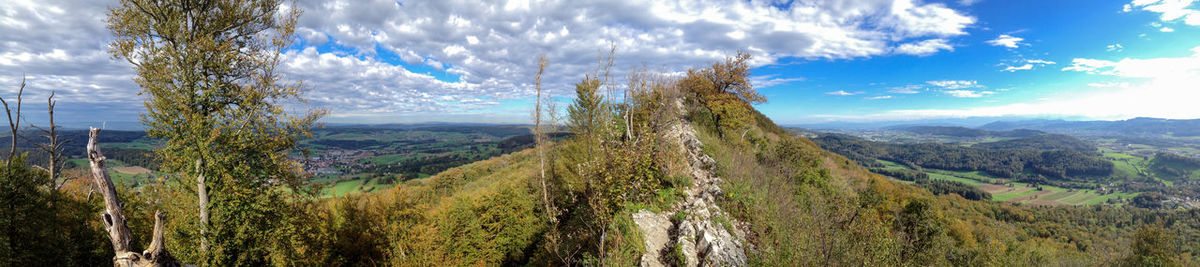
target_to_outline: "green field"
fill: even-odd
[[[976,187],[992,194],[992,199],[996,201],[1037,205],[1092,205],[1106,203],[1109,199],[1118,198],[1128,199],[1138,195],[1134,193],[1118,193],[1100,194],[1096,190],[1082,189],[1070,189],[1046,185],[1036,187],[1028,184],[1016,182],[1009,182],[1005,179],[990,176],[980,171],[973,171],[969,172],[932,169],[924,169],[931,179],[954,181]],[[910,169],[898,163],[884,160],[878,160],[887,169]],[[1136,157],[1120,154],[1131,160]]]
[[[348,194],[353,194],[371,192],[392,187],[394,185],[383,183],[385,184],[378,183],[379,179],[358,179],[338,182],[322,190],[321,197],[325,198],[330,197],[344,196]]]
[[[889,169],[902,170],[911,169],[907,167],[898,163],[892,161],[882,160],[877,160],[877,161],[885,166],[884,169]]]

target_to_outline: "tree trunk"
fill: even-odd
[[[536,97],[534,137],[539,159],[539,176],[542,189],[543,201],[547,218],[552,224],[557,224],[556,216],[548,195],[548,191],[545,174],[545,158],[543,144],[545,137],[541,127],[542,103],[541,85],[542,75],[548,62],[544,55],[538,57],[538,64],[539,68],[535,78],[537,96]]]
[[[209,223],[209,216],[207,207],[209,200],[203,168],[203,160],[197,160],[196,164],[197,174],[197,187],[200,223],[200,246],[202,254],[207,255],[208,249],[207,234],[207,230]]]
[[[98,134],[101,130],[97,128],[91,128],[87,146],[88,158],[94,182],[102,187],[98,189],[102,195],[105,205],[105,211],[101,213],[101,218],[108,233],[115,253],[113,260],[114,266],[180,266],[165,248],[163,240],[163,225],[161,212],[156,212],[155,221],[155,227],[150,248],[142,253],[135,252],[130,243],[133,237],[122,210],[123,204],[120,200],[114,185],[105,168],[105,158],[100,151],[98,145]]]

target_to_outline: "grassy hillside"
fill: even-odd
[[[1186,245],[1200,243],[1200,223],[1193,219],[1200,210],[1159,210],[1107,206],[1081,207],[1121,195],[1010,182],[979,171],[929,170],[929,179],[978,186],[1000,201],[967,200],[957,194],[933,195],[927,189],[877,175],[850,159],[825,150],[806,138],[793,136],[747,105],[709,106],[684,93],[683,110],[702,144],[703,152],[714,159],[716,175],[723,180],[718,204],[731,216],[714,223],[744,233],[750,265],[859,266],[929,265],[988,266],[1107,265],[1130,264],[1132,245],[1150,243],[1170,252],[1164,259],[1189,265],[1200,248]],[[643,235],[632,223],[629,215],[640,210],[668,211],[691,185],[673,152],[678,149],[656,138],[666,121],[646,111],[634,120],[647,124],[632,135],[582,132],[544,148],[548,156],[547,181],[540,180],[537,153],[533,149],[457,167],[432,176],[404,182],[389,190],[325,200],[331,222],[345,221],[349,209],[371,219],[362,222],[374,237],[375,258],[399,265],[635,265],[644,252]],[[902,170],[909,167],[884,160],[880,168]],[[669,98],[643,103],[669,103]],[[1169,233],[1169,238],[1147,233]]]
[[[729,195],[725,203],[731,212],[751,225],[759,253],[754,256],[761,265],[888,265],[919,264],[973,266],[1120,265],[1128,254],[1130,245],[1143,226],[1161,224],[1163,219],[1174,218],[1164,228],[1180,237],[1171,241],[1178,249],[1180,262],[1195,262],[1196,247],[1187,245],[1200,241],[1200,223],[1187,218],[1198,212],[1182,210],[1159,211],[1128,207],[1109,207],[1037,206],[1056,203],[1079,205],[1095,204],[1114,197],[1131,198],[1131,194],[1098,194],[1092,190],[1078,190],[1013,183],[1005,187],[989,188],[999,202],[966,200],[955,194],[935,196],[922,189],[874,174],[845,157],[823,150],[806,139],[768,134],[765,142],[746,144],[719,139],[710,133],[701,135],[706,148],[717,161],[723,177],[727,179]],[[980,185],[992,178],[980,172],[935,171],[929,177]],[[782,148],[815,160],[804,166],[783,164],[769,159]],[[885,168],[902,169],[907,167],[891,162],[883,162]],[[817,170],[799,174],[795,170],[811,167]]]
[[[1200,210],[1150,209],[1086,204],[1105,200],[1093,192],[1011,182],[981,170],[921,169],[933,182],[911,184],[877,175],[856,162],[874,157],[848,158],[823,149],[811,140],[788,133],[753,108],[756,93],[716,88],[717,84],[746,84],[745,57],[690,72],[683,80],[649,80],[647,89],[632,90],[628,102],[599,101],[600,81],[588,78],[576,85],[579,97],[570,107],[568,128],[575,134],[528,149],[443,169],[432,175],[397,181],[393,188],[373,175],[320,187],[339,178],[317,176],[307,187],[292,187],[281,197],[290,209],[285,216],[257,218],[258,222],[280,226],[279,232],[263,233],[280,237],[268,249],[277,262],[306,266],[369,265],[420,266],[631,266],[650,258],[674,266],[711,252],[681,247],[708,242],[708,236],[682,236],[687,227],[717,228],[746,249],[738,250],[752,266],[1057,266],[1142,265],[1148,260],[1194,266],[1200,249]],[[196,259],[196,247],[174,242],[195,234],[192,183],[179,179],[122,192],[130,197],[126,210],[139,231],[147,231],[154,210],[164,208],[175,217],[168,226],[168,249]],[[406,146],[442,146],[433,141],[400,142],[373,135],[384,133],[371,129],[341,133],[314,144],[332,152],[330,162],[378,163],[401,158],[368,151]],[[676,245],[655,249],[634,214],[665,213],[667,234]],[[954,191],[976,185],[999,201],[967,200]],[[909,162],[869,161],[873,168],[915,172]],[[700,216],[692,207],[707,201],[719,207],[720,215]],[[966,153],[962,156],[985,158],[989,155]],[[697,149],[712,159],[697,157]],[[741,73],[730,78],[715,74]]]

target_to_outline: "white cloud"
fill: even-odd
[[[916,94],[921,92],[917,90],[923,88],[923,86],[921,85],[908,85],[904,86],[896,87],[891,88],[888,92],[892,93],[903,94]]]
[[[959,0],[958,2],[960,5],[969,6],[982,1],[983,0]]]
[[[948,90],[943,92],[954,97],[965,98],[978,98],[983,96],[988,95],[994,94],[994,92],[988,91],[983,91],[961,90]]]
[[[1170,77],[1188,77],[1200,79],[1200,46],[1192,49],[1194,55],[1186,57],[1139,59],[1126,58],[1119,61],[1079,58],[1073,59],[1071,66],[1065,67],[1062,71],[1075,71],[1093,74],[1114,76],[1130,78],[1147,78],[1160,79]]]
[[[1046,65],[1056,64],[1056,62],[1047,60],[1035,59],[1023,59],[1016,62],[1024,62],[1024,64],[1014,66],[1005,64],[1000,64],[1000,66],[1006,66],[1002,71],[1014,72],[1020,70],[1031,70],[1037,67],[1042,67]]]
[[[875,100],[890,99],[894,97],[890,95],[884,95],[882,96],[868,97],[865,99],[870,100]]]
[[[767,88],[788,83],[800,81],[804,81],[804,78],[779,78],[774,75],[767,75],[763,76],[751,76],[751,84],[756,88]]]
[[[1169,33],[1170,32],[1174,32],[1174,29],[1167,27],[1163,27],[1158,30],[1161,32],[1165,32]]]
[[[63,123],[95,122],[99,127],[99,120],[112,120],[135,121],[137,112],[143,110],[138,86],[132,81],[134,73],[131,67],[123,61],[112,60],[107,50],[111,34],[105,27],[105,19],[108,2],[100,1],[43,1],[17,0],[0,3],[0,44],[0,96],[7,97],[15,96],[22,74],[26,75],[27,85],[24,92],[27,108],[34,108],[54,90],[59,104],[56,120]],[[29,112],[32,116],[43,116],[45,107],[41,106],[40,110]],[[35,124],[39,119],[30,118]]]
[[[974,88],[981,87],[976,81],[972,80],[937,80],[935,81],[927,81],[926,83],[946,89],[957,89]]]
[[[1014,72],[1018,70],[1030,70],[1033,68],[1033,64],[1023,64],[1025,65],[1017,66],[1007,66],[1003,71]]]
[[[931,39],[913,43],[905,43],[898,46],[894,51],[894,53],[922,56],[928,56],[942,50],[953,51],[953,47],[947,43],[947,39]]]
[[[1036,64],[1045,65],[1056,64],[1056,62],[1052,61],[1037,59],[1027,59],[1023,61],[1027,62],[1025,63]]]
[[[845,96],[849,96],[861,94],[861,92],[857,92],[853,93],[847,92],[843,90],[838,90],[840,91],[827,92],[826,95]]]
[[[1024,38],[1012,36],[1007,34],[1002,34],[995,39],[987,41],[985,42],[994,46],[1002,46],[1010,48],[1017,48],[1022,45],[1028,45],[1021,42],[1024,41]]]
[[[783,8],[766,1],[663,1],[615,0],[480,2],[470,1],[302,0],[296,5],[304,11],[297,28],[298,37],[306,46],[326,45],[338,48],[324,53],[300,49],[288,52],[285,61],[326,65],[284,67],[285,79],[306,80],[305,97],[328,105],[334,117],[375,112],[403,112],[402,116],[425,116],[450,112],[476,112],[500,101],[530,98],[536,55],[545,54],[550,60],[545,87],[559,95],[570,95],[570,85],[596,66],[596,57],[614,43],[618,47],[613,75],[618,77],[647,63],[668,73],[714,61],[742,49],[754,55],[754,67],[772,64],[781,58],[820,59],[860,58],[892,54],[927,54],[952,50],[948,43],[975,23],[977,19],[943,4],[920,0],[804,1]],[[131,68],[126,63],[111,60],[106,51],[112,35],[105,28],[105,15],[112,2],[77,0],[51,1],[13,0],[0,5],[0,43],[0,73],[29,73],[31,98],[54,87],[65,102],[113,102],[132,114],[142,110]],[[412,66],[423,64],[442,70],[458,82],[445,82],[430,75],[410,73],[379,54],[394,54],[399,61]],[[445,95],[453,99],[418,107],[423,99],[439,99]],[[529,115],[524,110],[504,110],[522,121]],[[759,86],[788,82],[795,77],[763,81]],[[14,77],[0,77],[0,82],[13,82]],[[0,94],[13,90],[9,87],[0,87]]]
[[[1127,82],[1103,82],[1101,83],[1088,83],[1087,85],[1091,87],[1102,88],[1124,87],[1128,87],[1131,85]]]
[[[1136,9],[1152,12],[1160,14],[1160,20],[1164,22],[1173,22],[1181,20],[1184,24],[1195,26],[1200,26],[1200,11],[1192,8],[1193,4],[1197,0],[1135,0],[1124,6],[1123,11],[1130,12]],[[1163,32],[1168,32],[1169,28],[1163,28]]]
[[[1113,52],[1122,52],[1124,47],[1120,44],[1118,43],[1116,44],[1109,45],[1106,47],[1106,51]]]

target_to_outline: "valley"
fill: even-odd
[[[1122,205],[1135,204],[1144,206],[1190,208],[1200,207],[1200,152],[1200,140],[1193,136],[1178,137],[1169,132],[1097,130],[1095,126],[1083,129],[1063,125],[1114,125],[1122,122],[1089,123],[1085,122],[1061,123],[1054,127],[1033,130],[1019,127],[1037,128],[1038,124],[1018,124],[1014,122],[996,122],[976,128],[949,126],[897,126],[873,129],[835,129],[820,131],[792,128],[792,132],[812,138],[825,148],[845,155],[881,174],[902,171],[922,173],[930,179],[960,183],[990,194],[993,201],[1031,205]],[[1139,118],[1126,123],[1160,122],[1159,127],[1180,132],[1191,131],[1191,120],[1171,124],[1171,120]],[[1063,166],[1062,171],[1049,171],[1054,164],[1092,164],[1094,170],[1088,171],[1069,165]],[[1039,162],[1051,155],[1072,155],[1078,159],[1065,161],[1055,156],[1057,163],[1045,164]],[[923,155],[950,159],[943,161],[920,157]],[[936,153],[954,152],[949,154],[928,154],[930,149]],[[1100,129],[1123,129],[1115,126]],[[1154,204],[1147,204],[1147,199],[1153,199]]]
[[[418,178],[424,178],[451,168],[525,149],[533,146],[529,126],[509,125],[442,124],[415,124],[410,125],[331,126],[314,130],[313,138],[300,140],[298,150],[292,157],[304,162],[305,172],[312,176],[310,182],[325,185],[321,196],[330,197],[369,192],[390,188],[397,183]],[[148,137],[142,132],[106,131],[112,138],[105,138],[101,146],[110,157],[108,172],[116,185],[135,188],[177,177],[158,171],[158,164],[153,155],[153,149],[160,146],[160,142]],[[82,151],[66,150],[68,172],[83,176],[88,165]],[[64,136],[73,143],[86,142],[84,131],[65,131]],[[18,151],[31,153],[31,161],[36,162],[39,154],[35,148],[18,146]]]

